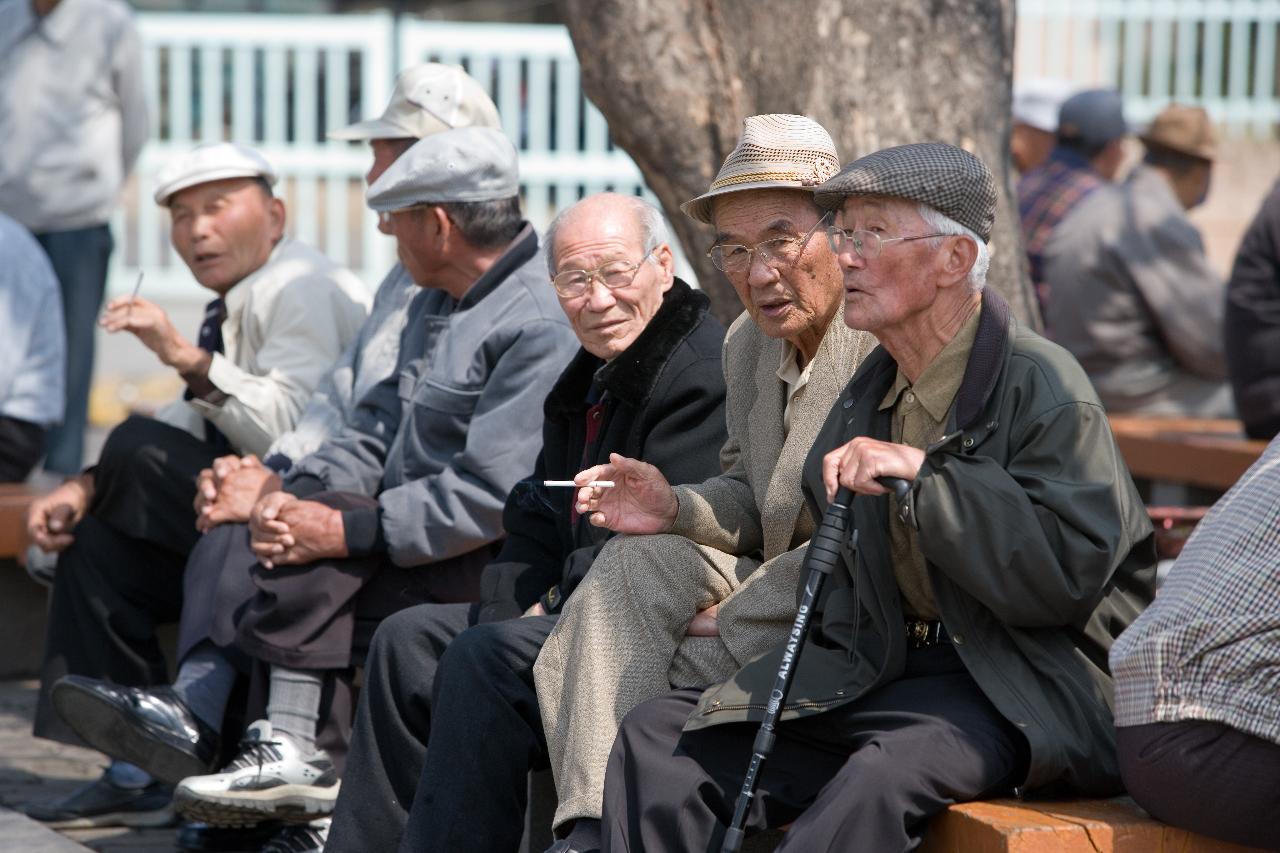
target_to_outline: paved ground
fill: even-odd
[[[86,781],[97,777],[105,765],[105,758],[94,751],[66,746],[31,737],[30,732],[37,684],[33,681],[0,682],[0,851],[7,853],[61,853],[72,850],[93,850],[108,853],[156,853],[173,850],[173,829],[129,830],[121,828],[64,832],[62,836],[76,844],[59,843],[60,836],[52,836],[38,824],[5,809],[16,809],[24,803],[60,798]]]

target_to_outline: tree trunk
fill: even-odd
[[[680,213],[679,204],[705,191],[738,137],[744,116],[765,112],[809,115],[830,131],[844,163],[883,147],[919,141],[948,141],[977,154],[994,170],[1001,192],[992,242],[993,255],[989,281],[1006,297],[1019,319],[1038,324],[1019,232],[1008,151],[1015,0],[586,0],[557,0],[579,55],[584,90],[607,118],[613,140],[631,155],[663,206],[719,317],[727,321],[742,310],[732,288],[706,257],[713,231]]]

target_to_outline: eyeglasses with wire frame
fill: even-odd
[[[769,264],[775,260],[781,265],[791,265],[797,261],[811,237],[830,215],[830,211],[823,215],[804,236],[774,238],[760,242],[752,246],[737,244],[717,244],[708,251],[707,256],[717,268],[728,275],[741,274],[750,268],[756,255],[764,264]]]
[[[838,255],[845,251],[847,247],[866,260],[877,258],[881,253],[885,245],[928,238],[954,236],[945,234],[931,234],[885,238],[874,232],[865,230],[848,230],[832,225],[825,230],[831,250]]]
[[[629,286],[634,280],[641,266],[653,257],[655,251],[651,249],[636,264],[621,260],[612,261],[593,270],[571,269],[563,270],[552,277],[552,283],[558,294],[568,299],[579,296],[587,291],[593,279],[598,279],[608,290],[617,290]]]

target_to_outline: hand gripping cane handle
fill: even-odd
[[[850,531],[851,518],[852,490],[841,487],[829,505],[818,529],[811,539],[804,560],[806,579],[801,601],[788,642],[796,650],[784,655],[753,749],[753,755],[737,799],[733,816],[721,846],[722,853],[739,853],[743,841],[747,812],[754,797],[760,769],[772,750],[775,739],[774,729],[786,700],[799,656],[809,629],[811,615],[825,579],[837,564],[845,542],[851,542],[856,548],[856,531]],[[910,491],[910,482],[899,478],[883,477],[877,480],[903,501]]]

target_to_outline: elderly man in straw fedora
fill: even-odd
[[[839,317],[843,296],[840,270],[820,228],[829,220],[813,200],[813,187],[839,170],[837,154],[828,132],[808,118],[790,115],[748,116],[742,136],[707,192],[682,206],[686,214],[717,229],[710,259],[729,277],[746,309],[729,330],[724,349],[728,440],[722,451],[723,473],[698,485],[671,487],[653,465],[619,456],[578,474],[578,483],[612,479],[614,489],[580,488],[578,511],[591,510],[591,522],[625,534],[607,544],[565,610],[536,663],[535,676],[559,800],[555,823],[560,831],[573,821],[573,832],[555,849],[587,851],[598,847],[604,771],[619,720],[633,706],[676,686],[706,685],[723,678],[782,638],[792,619],[801,559],[814,526],[799,493],[801,464],[840,389],[875,343],[869,335],[848,329]]]

